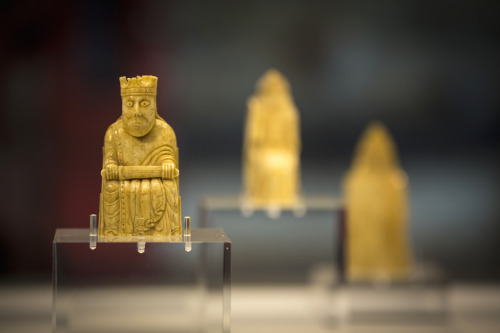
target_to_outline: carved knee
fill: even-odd
[[[118,190],[119,188],[119,182],[117,181],[107,181],[105,187],[105,191],[108,192],[114,192]]]

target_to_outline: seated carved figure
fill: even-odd
[[[347,213],[347,272],[349,280],[398,280],[407,278],[410,273],[411,266],[410,250],[408,236],[408,206],[407,193],[408,181],[405,172],[400,168],[394,143],[385,127],[380,123],[376,122],[369,125],[357,146],[352,165],[345,177],[343,187]]]
[[[151,76],[139,76],[135,78],[120,77],[122,104],[122,116],[109,127],[105,135],[103,152],[102,188],[100,197],[99,236],[115,236],[138,235],[167,236],[181,234],[181,203],[179,194],[178,169],[178,150],[174,130],[157,114],[156,99],[157,77]]]
[[[244,141],[243,174],[246,199],[256,206],[276,205],[281,206],[293,206],[299,198],[300,186],[299,170],[300,166],[299,156],[300,152],[299,116],[291,95],[289,84],[282,74],[272,68],[257,82],[257,92],[249,99]]]

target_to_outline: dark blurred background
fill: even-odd
[[[0,207],[0,279],[50,278],[52,240],[56,227],[88,227],[89,214],[98,212],[103,137],[107,127],[121,115],[121,103],[118,76],[158,75],[158,112],[176,131],[180,152],[183,215],[192,215],[196,227],[197,205],[202,197],[215,194],[238,195],[242,184],[240,179],[242,135],[247,99],[253,92],[256,80],[268,69],[274,66],[289,78],[301,117],[303,190],[307,194],[341,194],[341,178],[349,165],[353,148],[364,127],[374,118],[383,121],[390,128],[399,149],[401,164],[410,177],[412,214],[411,235],[415,257],[439,263],[453,279],[494,280],[500,278],[500,196],[499,167],[500,83],[499,2],[495,1],[248,1],[79,1],[5,1],[1,3],[0,35],[1,79],[0,170],[4,180]]]

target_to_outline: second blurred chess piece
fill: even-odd
[[[249,99],[244,140],[243,163],[244,200],[249,205],[256,208],[268,208],[270,217],[276,217],[276,212],[283,208],[292,208],[299,203],[300,189],[300,156],[301,146],[299,128],[299,115],[290,92],[289,84],[283,75],[276,70],[272,69],[264,74],[258,82],[256,88],[257,92]]]
[[[400,169],[395,146],[385,126],[378,122],[372,122],[363,134],[357,146],[351,168],[346,175],[343,186],[344,196],[346,204],[347,221],[347,278],[351,281],[393,281],[408,278],[410,271],[410,252],[407,232],[408,216],[407,192],[408,182],[405,172]]]

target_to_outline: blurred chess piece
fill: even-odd
[[[270,69],[259,80],[256,87],[256,93],[249,99],[244,140],[243,155],[243,169],[244,197],[249,206],[258,208],[266,207],[274,213],[284,207],[291,208],[299,202],[300,190],[300,153],[301,149],[299,115],[290,92],[290,86],[284,76],[275,69]]]
[[[103,151],[102,189],[100,199],[99,228],[99,236],[125,236],[130,235],[139,236],[168,236],[181,234],[181,200],[179,193],[178,149],[174,130],[158,115],[156,104],[157,77],[147,75],[134,78],[120,77],[122,104],[122,116],[109,127],[105,135]]]
[[[351,281],[387,281],[402,280],[408,278],[410,273],[410,251],[408,235],[408,203],[407,194],[408,180],[404,171],[400,169],[395,146],[393,141],[384,125],[378,122],[373,122],[366,129],[358,143],[350,170],[346,174],[343,187],[347,216],[347,278]]]

